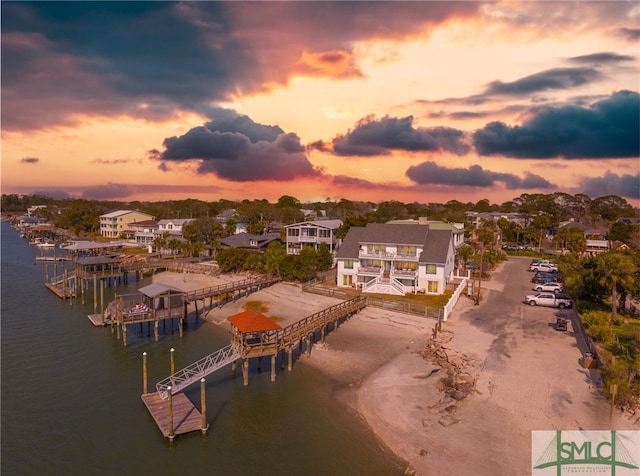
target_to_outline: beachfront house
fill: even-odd
[[[327,243],[330,252],[335,253],[340,246],[341,241],[335,236],[335,230],[343,224],[341,220],[331,219],[333,220],[320,220],[301,222],[285,226],[286,232],[286,248],[287,254],[292,254],[297,255],[305,247],[312,247],[317,251],[321,243]]]
[[[241,248],[246,249],[252,252],[264,252],[268,245],[274,241],[280,241],[280,234],[270,234],[256,235],[245,232],[241,232],[224,238],[220,238],[217,240],[220,245],[221,249],[234,248]]]
[[[337,263],[337,286],[342,287],[353,287],[364,292],[402,295],[410,293],[443,294],[453,275],[455,264],[455,256],[454,233],[451,228],[432,224],[404,223],[370,223],[363,227],[351,227],[336,255]]]
[[[146,220],[152,220],[155,218],[148,214],[142,212],[129,210],[118,210],[100,216],[100,235],[109,238],[116,238],[120,237],[122,233],[129,229],[129,225],[134,222],[138,222]]]

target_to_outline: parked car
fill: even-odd
[[[537,284],[541,284],[553,282],[562,282],[562,277],[558,273],[538,272],[532,277],[531,282]]]
[[[563,291],[564,287],[562,283],[556,282],[547,282],[543,283],[539,283],[532,288],[536,291],[541,292],[549,292],[558,293]]]
[[[548,263],[535,263],[530,265],[529,270],[530,271],[558,271],[558,267],[556,264]]]
[[[537,305],[541,306],[554,307],[562,309],[572,307],[572,300],[569,296],[547,292],[543,292],[525,296],[524,303],[534,306]]]

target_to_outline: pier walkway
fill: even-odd
[[[139,289],[137,293],[116,295],[114,300],[109,302],[103,314],[92,314],[88,316],[94,325],[98,326],[111,325],[116,327],[116,333],[118,340],[122,334],[124,346],[127,346],[127,326],[133,324],[154,323],[154,335],[157,343],[159,336],[159,322],[174,319],[179,319],[178,329],[182,337],[183,324],[188,312],[188,305],[193,303],[195,307],[196,319],[199,319],[198,302],[202,301],[204,309],[206,299],[210,299],[210,307],[214,307],[214,302],[220,302],[248,295],[279,282],[281,278],[267,275],[250,278],[187,292],[173,287],[160,284],[152,284]]]
[[[173,421],[173,416],[168,416],[173,410],[173,400],[179,398],[182,402],[185,398],[182,390],[198,381],[203,382],[204,377],[232,363],[234,372],[237,359],[242,359],[243,384],[247,387],[249,380],[249,359],[271,356],[271,382],[276,380],[275,364],[278,353],[287,353],[288,370],[292,371],[293,349],[297,347],[300,355],[306,342],[305,350],[309,356],[313,337],[319,331],[323,342],[330,325],[335,330],[340,322],[367,306],[367,298],[360,296],[324,309],[283,328],[272,322],[268,325],[265,321],[260,330],[260,318],[253,321],[255,328],[243,330],[235,325],[234,316],[227,318],[232,325],[231,344],[174,373],[156,384],[156,392],[142,395],[145,404],[164,435],[172,438],[175,430],[167,427],[167,421]],[[184,414],[192,415],[192,423],[189,430],[184,427],[183,432],[203,430],[202,416],[195,417],[197,410],[185,404]],[[284,355],[282,355],[282,367],[284,368]],[[269,321],[265,316],[259,315],[263,319]],[[172,403],[162,405],[167,400]]]

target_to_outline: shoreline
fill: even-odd
[[[328,333],[324,343],[314,342],[310,357],[299,357],[297,363],[313,367],[334,382],[334,400],[356,414],[370,429],[382,445],[407,465],[405,475],[502,474],[531,474],[531,430],[609,429],[609,406],[589,373],[579,366],[579,349],[559,340],[561,355],[543,357],[539,353],[538,342],[526,335],[527,329],[512,328],[511,345],[519,349],[518,353],[496,355],[492,349],[498,336],[475,324],[484,306],[474,306],[471,300],[461,297],[455,307],[454,315],[445,323],[435,342],[431,339],[435,320],[367,307],[336,329]],[[269,309],[265,315],[278,317],[282,326],[340,301],[332,298],[303,293],[299,285],[281,283],[239,300],[209,311],[203,319],[221,326],[227,317],[242,310],[244,302],[256,300],[266,303]],[[189,290],[211,285],[212,277],[160,273],[161,281]],[[462,394],[444,393],[447,369],[430,361],[438,360],[456,371],[456,388],[467,389]],[[498,267],[491,282],[483,283],[487,294],[503,289],[510,275]],[[639,430],[640,424],[616,413],[613,428]],[[567,363],[558,369],[553,366],[554,359]],[[508,324],[514,328],[523,325],[519,320]],[[551,334],[552,340],[570,337]]]

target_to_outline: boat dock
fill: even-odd
[[[205,404],[204,391],[204,377],[230,364],[234,373],[237,360],[242,359],[243,385],[249,386],[249,358],[258,358],[259,365],[263,356],[269,356],[271,360],[271,381],[276,382],[276,357],[281,354],[282,369],[286,358],[288,371],[292,371],[293,349],[298,348],[298,355],[302,355],[303,348],[309,356],[315,334],[320,332],[322,342],[330,325],[336,330],[340,321],[347,319],[367,306],[368,298],[359,296],[320,311],[283,328],[265,316],[254,311],[246,311],[227,318],[232,327],[231,344],[176,372],[156,384],[156,393],[146,393],[146,352],[144,356],[143,370],[145,391],[142,398],[164,436],[172,439],[178,431],[176,422],[185,422],[179,431],[183,433],[200,430],[206,431],[206,410],[200,414],[181,391],[199,380],[201,384],[201,396],[203,409]],[[175,399],[179,399],[179,414],[176,413]]]
[[[171,412],[168,411],[168,407],[167,400],[163,400],[157,392],[142,394],[142,399],[154,420],[158,426],[164,437],[171,439],[178,435],[195,431],[206,431],[208,426],[205,419],[203,428],[203,415],[182,392],[172,395],[171,400]]]

